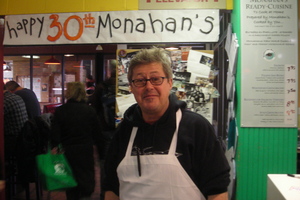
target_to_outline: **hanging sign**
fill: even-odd
[[[266,1],[250,0],[242,0],[241,3],[241,66],[241,127],[297,127],[297,108],[298,80],[297,76],[298,72],[298,27],[297,16],[297,1],[293,0],[270,0]]]
[[[145,10],[154,9],[160,9],[158,10],[167,9],[184,9],[182,8],[189,9],[226,9],[226,0],[139,0],[139,8],[140,10],[145,9]]]
[[[30,45],[53,44],[74,44],[97,43],[119,43],[176,42],[217,42],[219,38],[219,10],[166,10],[162,11],[151,10],[147,11],[122,11],[100,12],[78,13],[43,14],[21,15],[16,15],[6,16],[5,21],[5,28],[4,45]]]

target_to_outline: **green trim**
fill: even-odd
[[[294,174],[297,170],[297,144],[298,128],[244,128],[240,127],[241,93],[241,45],[240,45],[237,62],[236,85],[236,95],[237,99],[236,112],[236,119],[238,131],[238,141],[236,157],[236,174],[237,178],[236,199],[241,200],[266,199],[267,195],[267,174],[285,174],[289,173]],[[233,33],[236,33],[240,44],[241,38],[240,4],[240,0],[234,0],[234,8],[232,14],[231,21],[233,28]]]

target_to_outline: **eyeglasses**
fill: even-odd
[[[162,84],[164,80],[165,79],[168,77],[153,77],[149,79],[135,79],[131,81],[136,87],[144,87],[147,83],[147,81],[150,81],[151,84],[157,86]]]

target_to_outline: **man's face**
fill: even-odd
[[[168,107],[169,103],[169,99],[168,99],[170,91],[172,87],[172,78],[168,79],[164,79],[162,85],[152,85],[149,80],[144,87],[137,87],[131,82],[131,90],[134,95],[137,102],[142,110],[143,114],[148,114],[162,116]],[[134,70],[132,80],[139,79],[149,79],[155,77],[166,77],[161,64],[156,62],[144,65],[137,66]]]

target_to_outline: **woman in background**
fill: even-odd
[[[94,143],[98,148],[98,152],[103,152],[99,149],[103,148],[103,140],[100,122],[94,109],[86,104],[86,96],[85,85],[80,82],[71,82],[67,84],[67,88],[66,95],[67,103],[57,108],[54,115],[52,126],[52,142],[53,146],[57,146],[58,144],[62,144],[63,149],[71,167],[78,185],[77,187],[67,190],[66,195],[68,200],[85,200],[89,199],[94,191],[95,185],[94,153],[93,147]]]

